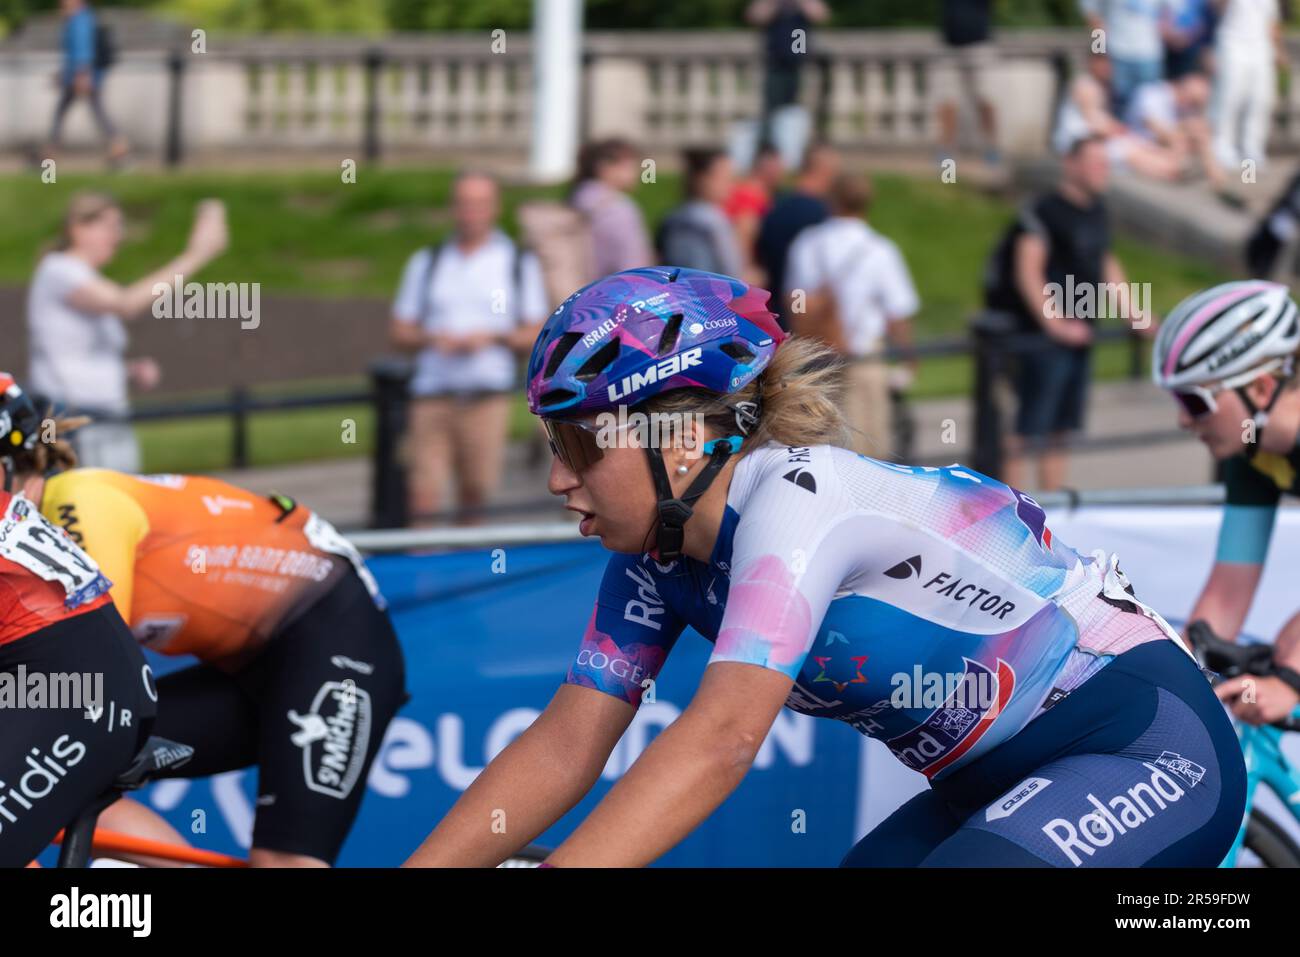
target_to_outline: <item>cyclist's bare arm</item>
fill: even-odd
[[[731,794],[745,776],[793,685],[793,679],[781,672],[753,664],[721,660],[708,665],[694,699],[680,717],[661,733],[573,834],[549,858],[557,866],[643,866],[657,859],[691,833]]]
[[[1214,564],[1209,577],[1187,621],[1205,620],[1219,636],[1227,640],[1236,640],[1251,606],[1262,572],[1262,566],[1258,564],[1219,561]]]
[[[566,683],[561,686],[539,718],[488,765],[403,866],[496,866],[533,840],[579,802],[597,781],[612,751],[636,713],[630,703],[592,689]]]

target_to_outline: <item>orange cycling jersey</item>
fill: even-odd
[[[309,607],[352,568],[361,576],[378,604],[383,602],[358,553],[329,523],[283,496],[264,498],[213,478],[173,475],[134,476],[103,469],[84,468],[62,473],[47,479],[41,507],[45,515],[58,524],[95,559],[113,584],[111,596],[140,643],[168,655],[190,654],[219,666],[235,667],[252,657],[275,632]]]
[[[93,561],[65,534],[45,519],[33,504],[22,496],[0,491],[0,646],[22,638],[58,621],[100,608],[109,602],[108,591],[110,583]]]

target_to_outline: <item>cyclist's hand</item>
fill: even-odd
[[[1225,680],[1214,688],[1219,698],[1227,704],[1235,717],[1252,725],[1270,724],[1289,716],[1300,701],[1300,696],[1289,686],[1278,678],[1244,675]]]

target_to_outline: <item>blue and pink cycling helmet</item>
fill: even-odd
[[[650,267],[619,272],[593,282],[569,296],[548,318],[535,344],[527,370],[527,395],[531,412],[546,418],[570,418],[641,402],[673,389],[696,387],[723,394],[737,392],[762,371],[786,335],[766,305],[770,293],[728,276],[679,267]]]
[[[648,267],[614,273],[573,292],[548,318],[534,346],[527,370],[527,396],[531,412],[543,418],[555,447],[558,426],[621,406],[633,407],[666,392],[692,387],[725,396],[740,391],[761,373],[787,336],[766,306],[770,293],[728,276],[680,267]],[[658,556],[664,562],[679,556],[683,526],[694,502],[756,424],[761,411],[754,401],[734,404],[738,434],[713,440],[702,448],[711,461],[680,498],[672,493],[660,448],[646,448],[659,499]]]

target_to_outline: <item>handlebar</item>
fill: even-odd
[[[1265,677],[1273,673],[1273,646],[1261,644],[1243,645],[1220,638],[1205,620],[1198,620],[1188,624],[1187,637],[1197,660],[1205,671],[1213,672],[1219,679],[1250,675]],[[1270,724],[1274,727],[1286,731],[1300,731],[1300,709],[1290,715]]]

